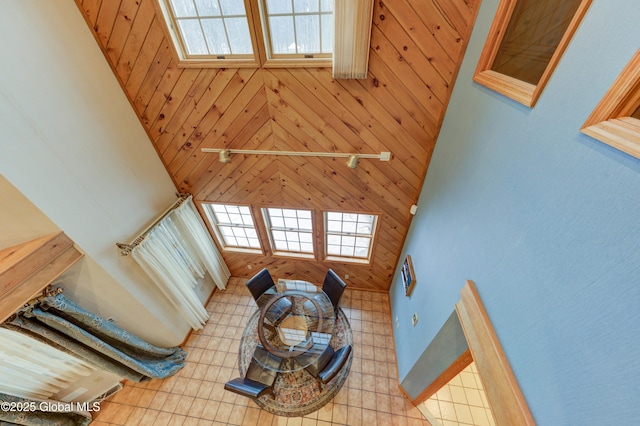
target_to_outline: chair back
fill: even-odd
[[[331,269],[329,269],[326,274],[322,289],[327,295],[333,304],[334,309],[337,315],[337,309],[342,295],[346,287],[346,283]]]
[[[264,268],[247,281],[246,284],[254,299],[257,301],[260,296],[270,288],[276,286],[267,268]]]

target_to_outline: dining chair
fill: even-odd
[[[329,269],[326,274],[323,284],[322,290],[328,296],[332,303],[337,316],[337,311],[340,300],[346,288],[346,283],[331,269]]]
[[[273,387],[283,360],[265,350],[261,345],[257,345],[254,354],[246,372],[245,377],[236,378],[229,381],[224,385],[224,389],[244,396],[249,398],[256,399],[265,395],[269,395],[273,396]],[[259,357],[261,362],[256,359]]]
[[[265,293],[276,286],[267,268],[264,268],[247,281],[246,285],[261,310],[265,302],[261,297]],[[286,315],[291,309],[291,302],[285,298],[281,298],[272,305],[265,317],[273,326],[277,325]]]
[[[327,383],[335,377],[341,370],[350,356],[352,349],[352,345],[346,345],[335,351],[329,345],[320,357],[313,363],[304,368],[305,370],[318,380],[323,385]]]

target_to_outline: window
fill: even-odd
[[[530,107],[534,106],[592,0],[541,1],[537,0],[501,0],[474,76],[474,81]]]
[[[262,20],[269,59],[286,58],[304,58],[321,57],[330,58],[333,47],[333,0],[261,0]]]
[[[223,204],[202,203],[201,205],[209,222],[212,226],[214,233],[223,249],[230,249],[240,251],[262,253],[260,243],[249,207]]]
[[[370,259],[372,246],[377,219],[375,215],[352,213],[330,212],[325,212],[324,216],[325,224],[325,250],[327,259],[332,260],[340,260],[368,262]]]
[[[158,8],[167,23],[168,32],[182,66],[255,67],[261,65],[276,67],[287,66],[331,66],[334,34],[333,9],[333,0],[156,0]]]
[[[640,50],[638,50],[582,127],[581,132],[601,141],[637,158],[640,158]]]
[[[235,66],[250,65],[257,65],[255,58],[253,42],[245,3],[241,0],[159,0],[158,4],[168,24],[170,34],[179,57],[185,63],[192,63],[202,65],[204,60],[211,63],[223,62],[225,66],[229,66],[231,60]]]
[[[274,254],[281,255],[292,255],[313,258],[314,254],[312,215],[310,210],[302,210],[274,208],[266,208],[262,210],[271,246]]]

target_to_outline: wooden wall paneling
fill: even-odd
[[[139,0],[122,0],[117,15],[111,34],[105,48],[107,56],[111,64],[117,64],[132,26],[134,20],[139,8]]]
[[[142,85],[145,80],[159,81],[162,70],[168,66],[171,58],[167,53],[169,49],[168,41],[164,37],[164,33],[160,23],[157,19],[154,19],[150,27],[139,54],[131,70],[131,72],[125,86],[125,90],[129,93],[137,95]],[[134,102],[134,106],[138,107],[139,103]],[[136,95],[133,99],[137,99]]]
[[[169,122],[177,111],[183,100],[203,70],[199,69],[188,68],[177,71],[180,73],[170,93],[165,94],[165,99],[163,103],[160,97],[157,103],[162,105],[156,117],[150,116],[148,117],[153,120],[148,129],[149,136],[155,141],[161,135],[165,125]]]
[[[331,71],[323,69],[308,69],[307,71],[316,81],[307,80],[307,85],[311,87],[321,86],[334,97],[339,104],[335,106],[347,111],[355,117],[365,127],[375,135],[382,145],[380,151],[386,150],[391,152],[393,157],[397,158],[401,161],[409,161],[416,156],[419,162],[426,160],[428,153],[419,143],[416,150],[408,148],[417,144],[409,142],[401,144],[397,143],[399,133],[405,139],[411,139],[411,137],[398,122],[387,114],[375,115],[360,97],[345,95],[346,87],[340,82],[331,79]],[[407,164],[411,170],[420,170],[421,167],[412,168]],[[357,87],[362,88],[356,82]]]
[[[121,55],[117,64],[114,64],[115,71],[120,80],[122,85],[126,85],[131,71],[139,54],[144,41],[151,25],[155,17],[155,9],[152,3],[155,0],[140,0],[140,6],[126,41]],[[130,99],[132,94],[127,93]]]
[[[182,182],[188,175],[191,169],[197,165],[202,159],[211,156],[200,151],[203,141],[244,86],[244,82],[249,79],[255,74],[256,70],[248,68],[235,69],[230,77],[224,69],[220,78],[214,79],[211,84],[211,90],[201,106],[196,107],[197,114],[194,118],[194,122],[189,124],[191,132],[186,138],[191,144],[190,151],[173,148],[177,152],[168,165],[169,172],[177,183]],[[172,145],[182,147],[181,141],[172,141]],[[167,160],[172,156],[164,154]]]
[[[436,98],[443,102],[449,91],[449,85],[447,80],[441,75],[432,62],[432,57],[426,57],[421,50],[398,23],[393,15],[389,14],[382,20],[376,15],[374,15],[373,27],[383,36],[377,36],[374,40],[380,40],[384,43],[381,47],[386,47],[385,39],[388,40],[388,44],[394,48],[399,61],[404,61],[412,68],[422,83],[419,84],[426,86],[434,94]],[[377,47],[381,42],[376,42]]]
[[[98,15],[100,8],[102,0],[75,0],[77,5],[80,9],[84,16],[86,21],[91,29],[94,30],[95,25]]]
[[[178,108],[178,111],[164,127],[161,134],[156,138],[154,142],[158,151],[169,163],[172,156],[165,151],[174,147],[172,151],[175,154],[179,150],[185,148],[184,144],[172,143],[175,139],[176,135],[184,128],[186,122],[201,101],[203,97],[210,93],[211,82],[218,73],[218,69],[203,69]]]
[[[415,43],[443,77],[447,81],[451,80],[456,65],[454,57],[450,56],[439,42],[430,28],[424,25],[420,25],[416,20],[416,14],[410,4],[405,1],[399,1],[397,2],[386,2],[381,5],[378,12],[379,20],[387,21],[387,15],[392,15],[391,19],[395,20]],[[415,7],[419,8],[420,4]]]
[[[410,117],[431,136],[435,135],[435,127],[437,122],[437,118],[432,116],[418,98],[416,98],[411,88],[406,87],[403,82],[397,79],[392,70],[388,67],[386,58],[379,56],[375,48],[370,49],[369,72],[377,80],[378,84],[385,87],[392,95],[395,99],[402,99],[402,105]]]
[[[328,68],[288,69],[238,69],[182,68],[167,36],[164,20],[152,0],[118,0],[110,3],[98,0],[75,0],[178,190],[192,192],[197,201],[225,202],[252,206],[263,244],[266,236],[259,208],[274,205],[313,209],[317,228],[322,225],[322,211],[333,210],[375,213],[380,219],[370,265],[352,264],[323,260],[323,230],[316,228],[316,260],[271,256],[269,250],[259,255],[228,251],[222,253],[234,276],[250,276],[260,267],[268,266],[275,274],[321,282],[328,267],[352,276],[348,286],[375,291],[387,291],[411,220],[407,208],[417,200],[450,93],[477,8],[477,1],[409,0],[375,3],[368,77],[362,80],[334,80]],[[375,153],[391,151],[391,162],[363,159],[356,169],[348,169],[344,158],[280,157],[232,154],[231,163],[219,163],[216,153],[201,153],[201,147]]]
[[[111,0],[109,1],[103,1],[100,8],[94,27],[95,32],[99,41],[102,45],[106,45],[111,35],[111,32],[115,23],[118,11],[120,7],[120,0]]]
[[[387,58],[392,57],[396,59],[392,61],[385,61],[386,67],[402,82],[404,87],[411,92],[413,96],[427,113],[433,122],[437,122],[440,114],[442,113],[442,102],[433,92],[430,87],[426,85],[413,69],[403,58],[401,54],[380,31],[375,24],[372,28],[372,49],[376,51],[376,55],[382,58]]]

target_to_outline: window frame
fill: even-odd
[[[203,215],[206,219],[205,221],[215,237],[219,245],[223,251],[253,254],[259,254],[264,255],[263,242],[258,228],[253,210],[250,205],[234,204],[215,202],[203,201],[199,202]],[[245,207],[249,209],[254,230],[257,236],[259,248],[235,246],[227,245],[223,235],[218,226],[220,224],[213,213],[208,206],[212,206],[213,205],[217,205],[237,207]],[[236,226],[236,224],[231,224],[221,223],[225,226]]]
[[[534,107],[584,16],[592,0],[582,0],[544,71],[536,86],[532,84],[492,70],[496,58],[506,31],[510,22],[518,0],[501,0],[495,16],[473,77],[475,82],[512,99],[530,108]]]
[[[334,211],[327,211],[323,211],[323,228],[324,260],[327,261],[332,261],[353,263],[362,264],[369,264],[372,262],[375,242],[378,228],[379,218],[379,214],[358,212]],[[343,215],[347,214],[364,215],[374,216],[371,227],[371,232],[369,235],[345,232],[337,233],[329,231],[328,220],[328,213],[338,213]],[[330,234],[333,235],[349,235],[365,237],[370,239],[368,250],[368,256],[364,258],[353,256],[337,255],[328,253],[328,238]]]
[[[331,54],[315,54],[311,57],[301,54],[275,54],[272,52],[270,30],[268,19],[266,0],[257,0],[257,15],[259,18],[259,24],[261,39],[263,42],[262,47],[264,50],[264,59],[263,64],[265,68],[290,67],[331,67],[333,62],[333,47]]]
[[[251,18],[253,14],[253,9],[251,5],[252,0],[244,0],[245,9],[253,51],[252,56],[246,55],[228,55],[224,58],[204,56],[191,58],[187,56],[186,49],[183,43],[183,38],[174,17],[168,0],[155,0],[154,4],[156,8],[156,12],[164,18],[164,22],[163,29],[168,38],[172,41],[170,45],[179,62],[179,66],[186,68],[192,67],[197,68],[223,68],[227,67],[240,68],[255,68],[260,66],[260,48],[255,30],[255,26]]]
[[[291,207],[268,206],[260,209],[269,243],[270,250],[272,255],[292,258],[309,259],[317,259],[317,245],[315,233],[315,213],[314,209],[302,209]],[[271,217],[269,213],[269,209],[278,209],[285,210],[304,211],[310,213],[311,229],[308,233],[311,235],[312,253],[277,249],[272,232],[273,229]],[[292,230],[296,232],[302,232],[307,233],[307,231],[300,231],[300,228],[279,228],[276,230]]]
[[[630,116],[640,107],[640,48],[634,55],[619,75],[592,113],[587,119],[579,131],[632,156],[640,159],[640,120]]]
[[[170,48],[178,59],[178,66],[182,68],[282,68],[300,68],[333,67],[333,54],[327,58],[316,57],[312,58],[300,57],[294,58],[288,57],[276,58],[270,57],[266,39],[261,8],[261,3],[265,0],[244,0],[245,8],[253,50],[253,58],[239,58],[229,57],[222,59],[212,58],[188,58],[185,53],[181,35],[172,17],[171,8],[167,0],[152,0],[158,15],[163,17],[164,22],[162,26],[166,36],[171,41]]]

